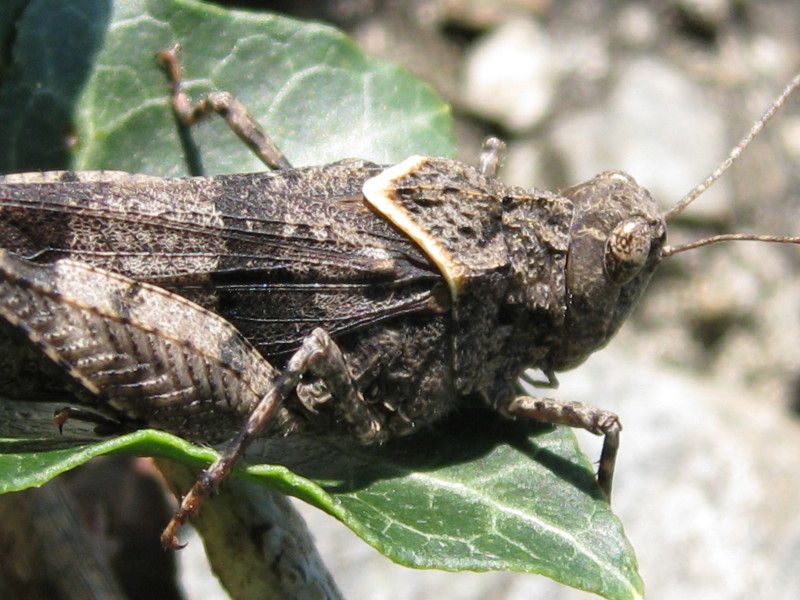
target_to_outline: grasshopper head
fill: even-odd
[[[648,283],[650,277],[661,259],[718,242],[744,240],[766,242],[800,244],[800,237],[761,235],[745,233],[722,234],[673,247],[665,246],[666,222],[680,213],[706,191],[734,162],[800,85],[800,73],[797,73],[781,93],[718,167],[705,179],[663,214],[659,213],[649,193],[626,174],[618,171],[606,171],[587,182],[564,191],[563,195],[573,201],[574,209],[566,267],[566,315],[559,342],[552,347],[547,359],[550,370],[561,370],[574,367],[610,340],[629,314]]]
[[[647,284],[660,259],[666,236],[666,224],[649,193],[630,176],[620,171],[606,171],[587,182],[565,190],[562,194],[574,202],[574,209],[566,267],[566,311],[564,327],[560,342],[554,346],[548,358],[553,371],[574,367],[610,340],[628,316]]]

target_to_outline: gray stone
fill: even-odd
[[[629,173],[648,189],[664,207],[676,202],[695,185],[699,183],[726,157],[728,150],[724,143],[725,131],[721,117],[705,99],[702,90],[665,62],[650,58],[640,58],[621,68],[606,105],[568,115],[555,126],[552,140],[564,156],[574,181],[582,181],[603,170],[621,169]],[[691,209],[695,218],[724,219],[730,208],[726,198],[726,183],[723,179],[710,189]]]
[[[469,52],[465,60],[463,88],[463,101],[470,110],[511,130],[524,130],[532,127],[544,118],[549,111],[554,94],[558,74],[555,69],[550,42],[546,33],[533,19],[522,18],[507,22],[477,43]]]

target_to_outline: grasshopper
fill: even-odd
[[[177,47],[159,54],[172,83],[172,104],[178,119],[186,126],[217,112],[272,171],[263,173],[168,179],[114,172],[13,174],[0,179],[0,318],[8,339],[23,340],[26,352],[48,357],[65,380],[66,393],[55,419],[60,428],[69,418],[91,422],[109,431],[151,426],[203,443],[229,442],[223,454],[199,477],[161,536],[164,547],[177,548],[177,531],[227,475],[255,436],[321,432],[375,445],[413,432],[477,399],[507,417],[578,427],[604,437],[597,477],[600,489],[610,498],[621,425],[617,415],[603,409],[521,393],[520,378],[540,387],[557,387],[556,373],[576,367],[610,340],[629,315],[662,258],[725,239],[800,243],[800,238],[727,234],[675,247],[666,245],[667,221],[681,212],[724,172],[800,83],[799,74],[710,177],[663,214],[648,192],[622,171],[606,171],[586,182],[558,192],[506,186],[495,178],[504,144],[490,138],[477,169],[449,159],[415,156],[390,167],[353,159],[296,170],[232,95],[216,91],[194,105],[182,88]],[[25,354],[6,353],[1,371],[13,382],[30,380]],[[4,395],[25,395],[25,386],[4,381]],[[546,379],[533,381],[524,372],[537,367]]]

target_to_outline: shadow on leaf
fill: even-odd
[[[510,421],[485,408],[468,408],[435,426],[406,437],[394,440],[381,447],[360,447],[339,438],[300,436],[278,440],[262,440],[257,449],[247,454],[250,463],[260,462],[283,465],[299,475],[317,481],[329,494],[355,493],[368,487],[377,481],[403,478],[411,474],[465,468],[476,461],[495,455],[500,464],[507,463],[513,454],[522,454],[532,463],[532,467],[547,471],[585,493],[600,498],[593,472],[586,465],[563,456],[553,442],[561,437],[552,426],[534,422]]]

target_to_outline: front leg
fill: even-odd
[[[362,442],[378,442],[384,434],[381,421],[365,402],[357,385],[349,371],[342,352],[326,331],[318,327],[305,338],[301,347],[289,360],[284,370],[275,378],[271,387],[250,414],[243,428],[222,454],[207,470],[203,471],[162,533],[161,540],[165,548],[174,549],[180,547],[177,541],[177,531],[186,519],[198,511],[205,497],[224,480],[249,445],[270,422],[276,410],[297,386],[304,374],[308,373],[320,378],[326,386],[335,405],[335,413],[349,425],[352,432]]]
[[[610,500],[617,452],[619,447],[619,434],[622,428],[618,416],[608,411],[574,402],[567,402],[549,398],[539,398],[528,396],[518,396],[509,403],[505,410],[509,416],[536,420],[542,422],[584,429],[596,435],[604,435],[604,441],[597,475],[598,485]]]

